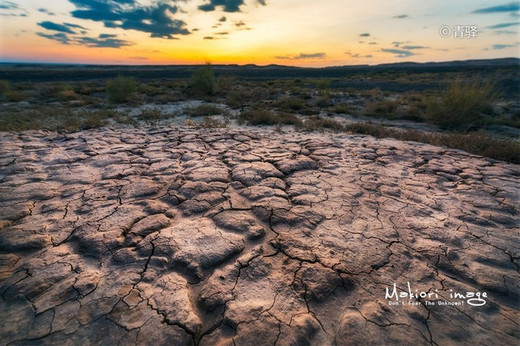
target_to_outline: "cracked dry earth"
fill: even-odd
[[[456,344],[511,345],[519,343],[519,259],[518,188],[519,166],[423,144],[340,134],[277,133],[260,129],[195,130],[188,128],[146,128],[139,129],[115,128],[64,134],[46,132],[0,133],[0,344],[211,345],[267,345]],[[398,291],[436,292],[440,301],[462,301],[463,305],[430,305],[422,298],[386,299],[386,289],[392,294],[394,282]],[[451,299],[452,292],[478,292],[487,295],[484,306],[473,306],[464,299]]]

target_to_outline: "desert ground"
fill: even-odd
[[[402,96],[375,90],[364,94],[312,85],[302,108],[291,107],[295,95],[284,81],[270,83],[271,97],[247,84],[227,104],[220,95],[169,100],[179,91],[170,86],[168,94],[155,93],[165,85],[148,85],[138,98],[107,107],[98,81],[86,86],[46,91],[37,95],[34,86],[12,83],[10,88],[18,97],[5,96],[0,119],[0,344],[11,345],[372,345],[376,344],[415,345],[514,345],[520,341],[520,254],[518,142],[515,138],[518,100],[502,98],[495,102],[491,127],[476,123],[476,132],[452,133],[436,124],[398,116],[412,106],[400,102],[381,113],[393,112],[391,117],[374,117],[365,101],[391,102]],[[467,141],[490,141],[487,147],[456,148]],[[456,140],[441,146],[437,140]],[[499,150],[485,152],[496,143]],[[411,114],[422,119],[422,112]]]

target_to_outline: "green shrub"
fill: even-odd
[[[10,91],[10,83],[6,80],[0,80],[0,96],[2,96],[6,94]]]
[[[248,102],[250,98],[249,93],[242,89],[238,89],[240,90],[233,90],[228,93],[226,99],[226,104],[234,109],[239,109],[244,110],[244,109]]]
[[[191,79],[190,85],[195,95],[199,96],[203,96],[212,95],[214,91],[215,85],[214,75],[212,70],[211,65],[208,65],[196,68],[193,72]]]
[[[106,84],[106,89],[108,97],[108,101],[112,103],[121,103],[128,102],[136,91],[137,89],[137,83],[135,79],[131,77],[126,77],[120,76],[116,78],[108,80]]]
[[[233,87],[236,83],[236,78],[233,76],[220,76],[217,80],[216,87],[217,91],[221,93],[228,93]]]
[[[307,108],[307,103],[303,100],[300,98],[293,97],[289,97],[285,96],[287,97],[282,97],[278,102],[278,104],[277,104],[279,108],[285,111],[301,111]]]
[[[108,118],[112,117],[112,113],[108,112],[98,111],[96,112],[91,112],[87,114],[86,114],[85,118],[81,119],[81,121],[80,125],[81,129],[86,129],[97,128],[105,126],[108,124]]]
[[[488,82],[483,84],[476,82],[464,83],[457,81],[444,91],[439,99],[434,100],[430,102],[427,108],[426,117],[427,121],[437,125],[444,129],[468,130],[474,127],[478,127],[484,118],[483,113],[490,113],[492,109],[491,103],[496,99],[496,95],[493,84]]]
[[[139,120],[143,120],[147,123],[151,124],[155,124],[160,120],[166,118],[158,109],[154,108],[150,109],[146,109],[141,112],[138,116]]]
[[[27,95],[19,91],[13,90],[9,90],[5,95],[5,99],[9,102],[19,102],[27,99],[28,97]]]

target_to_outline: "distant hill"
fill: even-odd
[[[374,65],[352,65],[317,68],[305,68],[277,65],[258,66],[254,65],[212,65],[215,75],[233,75],[241,78],[255,80],[264,80],[286,78],[341,78],[361,73],[391,71],[415,73],[434,72],[438,73],[467,70],[469,71],[490,72],[497,68],[507,67],[520,69],[520,58],[502,58],[500,59],[475,60],[419,63],[408,62]],[[36,82],[63,81],[76,81],[113,78],[118,75],[129,75],[141,80],[147,80],[161,78],[174,79],[190,77],[193,69],[199,65],[97,65],[49,64],[0,63],[0,80]]]

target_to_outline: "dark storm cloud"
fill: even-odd
[[[48,30],[56,31],[65,33],[74,34],[76,33],[69,27],[63,24],[54,23],[49,21],[46,21],[38,23],[38,25]]]
[[[176,5],[170,5],[170,2],[158,2],[146,7],[141,6],[134,0],[68,0],[78,8],[71,12],[72,16],[79,19],[84,19],[103,22],[105,27],[114,28],[119,28],[127,30],[135,30],[150,33],[150,37],[157,37],[173,39],[175,35],[186,35],[190,33],[185,27],[186,23],[183,21],[171,18],[171,15],[177,13],[178,9]]]
[[[500,29],[508,27],[515,26],[520,24],[519,22],[510,22],[506,23],[502,23],[490,26],[487,28],[494,29]]]
[[[244,5],[244,1],[242,0],[210,0],[210,2],[206,4],[199,6],[199,9],[206,12],[215,11],[217,6],[222,7],[223,11],[228,12],[240,12],[240,6]]]
[[[515,12],[520,10],[520,3],[518,2],[512,2],[507,4],[496,6],[479,9],[472,12],[473,13],[492,13],[511,12]]]
[[[409,57],[415,55],[413,52],[407,50],[399,49],[381,49],[381,51],[387,53],[391,53],[395,55],[396,57],[401,58]]]

